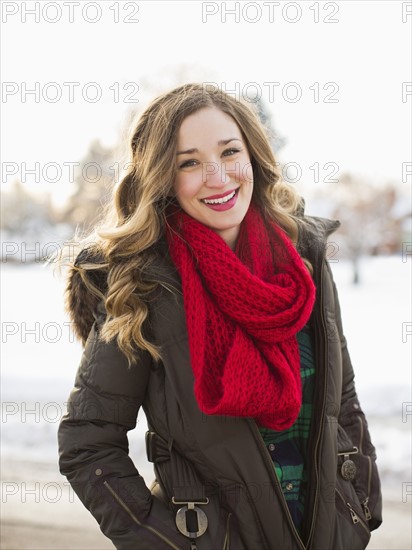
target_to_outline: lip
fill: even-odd
[[[200,199],[201,201],[206,200],[213,200],[223,198],[230,194],[234,191],[237,191],[238,187],[234,189],[228,190],[228,191],[222,194],[219,194],[202,198]]]
[[[239,188],[236,189],[223,195],[220,195],[220,197],[224,197],[233,192],[234,192],[234,196],[230,199],[224,203],[216,203],[212,204],[206,203],[202,201],[201,202],[205,207],[211,210],[218,212],[224,212],[229,210],[233,208],[235,205],[237,201],[239,192]]]

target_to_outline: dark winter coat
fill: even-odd
[[[342,329],[339,304],[330,268],[325,258],[326,238],[339,226],[339,222],[306,216],[306,228],[300,232],[299,252],[313,264],[317,296],[313,314],[316,388],[308,455],[309,482],[302,540],[298,535],[291,520],[271,459],[253,419],[211,416],[201,413],[195,400],[182,295],[161,287],[150,307],[150,330],[154,341],[162,346],[163,361],[155,365],[147,352],[139,352],[138,364],[129,369],[126,360],[114,342],[104,343],[97,338],[105,315],[104,306],[89,295],[78,273],[72,273],[70,282],[71,306],[78,330],[84,335],[91,329],[69,401],[67,415],[63,417],[59,430],[60,468],[81,500],[99,522],[102,531],[121,550],[191,549],[189,539],[177,530],[175,520],[176,511],[184,505],[174,505],[170,500],[209,498],[209,504],[198,506],[207,514],[208,528],[196,541],[198,550],[298,550],[306,547],[315,550],[361,550],[367,546],[371,531],[381,524],[381,498],[375,451],[355,390],[354,375]],[[155,463],[156,481],[149,490],[128,454],[127,431],[135,427],[137,412],[142,405],[150,430],[158,435],[148,437],[148,451]],[[181,290],[179,277],[165,249],[159,253],[157,275]],[[342,463],[349,458],[357,465],[357,473],[350,482],[341,475]],[[345,457],[355,446],[359,452]]]

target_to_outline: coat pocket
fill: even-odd
[[[103,483],[103,485],[133,523],[133,528],[145,542],[143,543],[145,549],[149,544],[154,548],[161,550],[167,549],[180,550],[189,547],[186,540],[179,536],[178,532],[173,532],[160,518],[159,508],[162,508],[161,504],[153,497],[150,514],[145,518],[140,517],[139,513],[130,506],[127,501],[113,486],[107,478]],[[137,544],[136,538],[136,548],[140,548]]]
[[[341,488],[337,486],[335,492],[335,501],[336,513],[335,522],[334,539],[331,547],[335,550],[364,550],[368,544],[371,536],[370,531],[356,498],[352,500],[343,492]]]
[[[236,518],[233,512],[224,512],[225,522],[225,534],[222,546],[223,550],[247,550],[247,547],[241,538],[239,528],[237,524]],[[207,549],[210,550],[210,547]]]
[[[354,460],[357,467],[357,474],[352,482],[356,492],[359,497],[362,507],[369,524],[371,530],[376,529],[382,523],[381,496],[381,491],[380,480],[375,458],[375,453],[373,449],[367,446],[368,438],[364,438],[368,426],[364,424],[364,420],[360,415],[358,418],[360,438],[359,443],[359,453],[355,455]]]
[[[375,451],[370,442],[369,434],[367,430],[367,424],[362,414],[353,414],[351,423],[345,424],[344,427],[338,424],[338,476],[342,478],[342,467],[344,468],[345,452],[356,448],[357,452],[353,454],[349,454],[348,458],[353,462],[356,468],[356,472],[350,481],[359,500],[364,516],[368,523],[370,530],[376,529],[382,523],[381,496],[380,481],[375,459],[376,459]]]

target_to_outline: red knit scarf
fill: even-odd
[[[191,360],[195,383],[194,392],[200,409],[207,414],[252,417],[261,425],[280,431],[290,427],[298,416],[302,400],[301,393],[300,360],[296,334],[308,321],[315,300],[315,288],[308,270],[287,235],[275,223],[265,224],[257,208],[251,204],[241,226],[235,252],[231,250],[219,235],[178,208],[172,206],[168,212],[169,227],[167,236],[170,254],[181,276]]]

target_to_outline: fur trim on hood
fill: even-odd
[[[93,324],[97,318],[105,315],[105,311],[102,297],[95,294],[88,285],[88,282],[96,286],[103,295],[107,291],[106,272],[104,268],[100,269],[85,271],[77,269],[83,264],[94,264],[103,263],[103,258],[89,249],[83,249],[78,255],[75,261],[74,266],[69,269],[65,294],[65,302],[66,310],[73,325],[75,335],[85,344]]]

